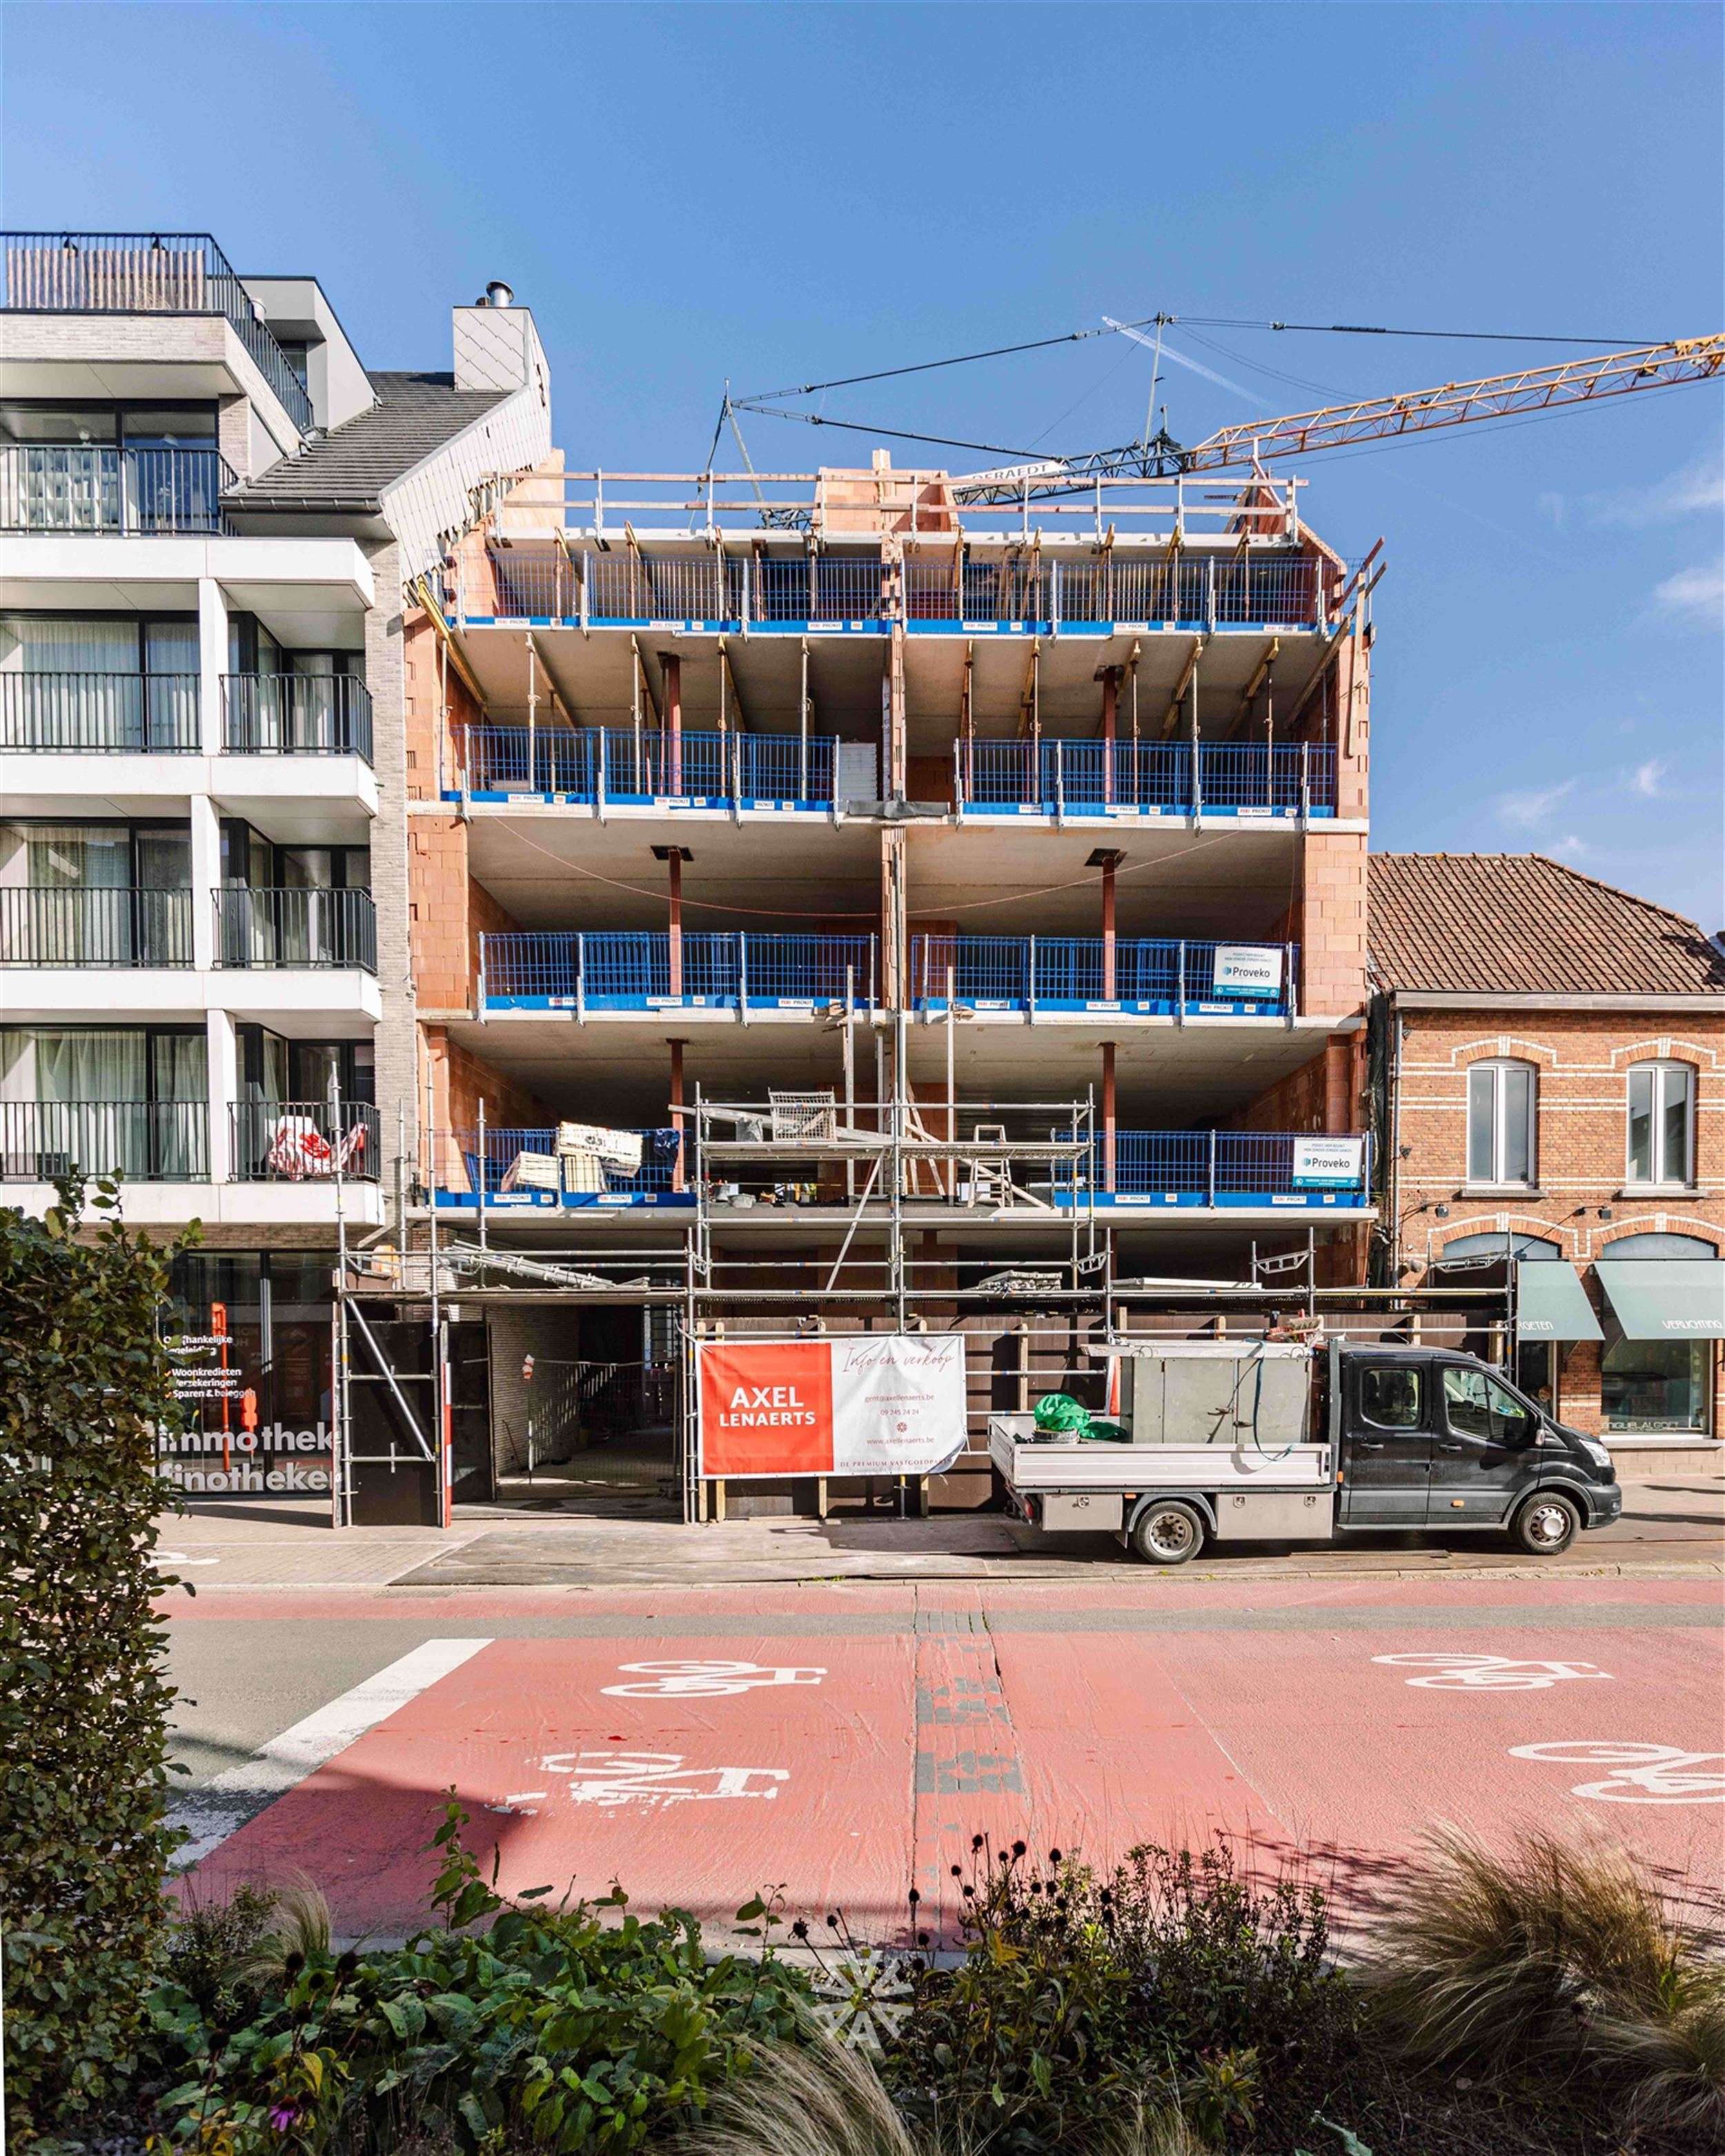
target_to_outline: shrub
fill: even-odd
[[[700,2115],[717,2085],[749,2067],[763,2044],[791,2041],[807,2021],[810,1997],[805,1979],[775,1958],[707,1957],[696,1920],[675,1909],[647,1923],[628,1913],[620,1892],[597,1905],[505,1907],[460,1840],[467,1816],[452,1799],[434,1844],[444,1855],[433,1901],[445,1921],[396,1950],[335,1955],[316,1942],[286,1952],[252,2011],[237,2022],[204,2006],[183,1984],[161,1987],[151,2001],[157,2075],[172,2084],[159,2102],[173,2145],[219,2156],[311,2156],[326,2148],[395,2148],[412,2130],[434,2144],[491,2151],[511,2142],[573,2156],[614,2156]]]
[[[0,1922],[4,1925],[8,2123],[19,2143],[90,2113],[120,2087],[130,2068],[164,1938],[163,1871],[177,1837],[166,1826],[166,1709],[173,1695],[160,1673],[161,1635],[152,1620],[154,1518],[166,1498],[157,1467],[157,1430],[174,1414],[166,1361],[157,1335],[157,1311],[167,1287],[165,1255],[110,1219],[91,1241],[78,1241],[81,1199],[69,1183],[40,1224],[0,1209],[0,1444],[8,1489],[0,1523]],[[98,1211],[114,1212],[115,1186],[100,1186]]]
[[[1329,1967],[1322,1895],[1284,1880],[1259,1889],[1240,1878],[1225,1844],[1195,1856],[1145,1845],[1106,1877],[1055,1851],[1040,1870],[1018,1844],[993,1858],[979,1845],[973,1877],[963,1884],[968,1951],[957,1969],[926,1969],[916,1977],[912,2008],[887,2056],[887,2073],[908,2116],[932,2128],[963,2133],[989,2128],[991,2149],[1044,2152],[1173,2102],[1192,2126],[1217,2140],[1260,2126],[1274,2133],[1308,2123],[1358,2066],[1358,2005],[1349,1985]]]
[[[1368,1964],[1374,2020],[1396,2059],[1411,2068],[1463,2073],[1478,2083],[1507,2087],[1584,2076],[1601,2082],[1630,2122],[1704,2130],[1725,2138],[1725,1971],[1703,1956],[1699,1941],[1672,1921],[1657,1890],[1625,1853],[1569,1845],[1544,1830],[1526,1832],[1501,1856],[1462,1830],[1444,1827],[1428,1836],[1426,1858],[1407,1871],[1387,1899]]]

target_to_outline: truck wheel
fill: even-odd
[[[1171,1567],[1183,1563],[1199,1553],[1206,1538],[1204,1518],[1195,1507],[1178,1501],[1168,1500],[1153,1502],[1140,1515],[1131,1532],[1131,1543],[1137,1557],[1150,1563]]]
[[[1579,1511],[1573,1500],[1554,1491],[1530,1497],[1516,1512],[1510,1527],[1511,1539],[1520,1550],[1538,1556],[1555,1556],[1568,1548],[1582,1524]]]

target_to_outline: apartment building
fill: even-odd
[[[1372,561],[1350,564],[1310,527],[1296,480],[1121,476],[1076,487],[1023,474],[901,470],[878,452],[869,468],[768,475],[546,471],[501,491],[451,553],[405,632],[408,860],[425,1135],[408,1240],[437,1241],[427,1289],[443,1292],[459,1492],[531,1459],[586,1446],[596,1472],[680,1473],[688,1517],[714,1510],[674,1405],[679,1331],[938,1327],[967,1333],[973,1438],[932,1494],[947,1503],[988,1497],[979,1450],[986,1409],[1079,1376],[1096,1326],[1132,1322],[1180,1281],[1286,1293],[1360,1278],[1375,1206],[1364,1106]],[[759,1506],[845,1502],[846,1486],[732,1492]],[[386,1268],[368,1290],[382,1303],[403,1283]]]
[[[7,1201],[40,1211],[66,1172],[121,1176],[126,1217],[157,1232],[201,1220],[202,1249],[178,1268],[187,1387],[242,1488],[267,1471],[257,1453],[292,1453],[295,1488],[326,1480],[330,1436],[331,1275],[339,1233],[374,1233],[418,1096],[407,916],[403,639],[406,594],[474,521],[474,491],[485,475],[543,465],[550,447],[549,382],[531,318],[501,287],[453,313],[450,372],[373,372],[362,363],[315,275],[239,275],[208,234],[7,234],[0,357],[0,1160]]]
[[[1640,1469],[1694,1466],[1719,1450],[1725,1308],[1725,950],[1692,921],[1538,855],[1375,855],[1369,866],[1373,1119],[1383,1168],[1373,1273],[1382,1283],[1429,1291],[1426,1324],[1439,1323],[1445,1291],[1494,1286],[1504,1298],[1471,1320],[1476,1348],[1512,1359],[1517,1382]]]

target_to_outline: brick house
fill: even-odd
[[[1524,1388],[1551,1397],[1565,1422],[1601,1435],[1639,1467],[1693,1467],[1723,1450],[1719,1339],[1725,1335],[1725,949],[1691,921],[1536,855],[1373,855],[1369,867],[1370,1094],[1383,1171],[1372,1278],[1411,1286],[1502,1286],[1497,1324],[1475,1318],[1481,1348],[1502,1346]]]

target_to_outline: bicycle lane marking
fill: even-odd
[[[434,1866],[424,1851],[451,1784],[472,1815],[467,1837],[488,1870],[495,1845],[506,1895],[547,1884],[592,1898],[620,1881],[638,1913],[673,1902],[722,1929],[758,1887],[783,1885],[788,1909],[820,1928],[827,1911],[842,1907],[860,1934],[895,1936],[902,1928],[911,1861],[910,1793],[914,1776],[911,1640],[907,1637],[726,1640],[718,1657],[711,1641],[664,1632],[632,1640],[501,1639],[331,1760],[233,1837],[217,1855],[219,1868],[251,1875],[302,1868],[326,1888],[343,1932],[401,1933],[423,1919]],[[754,1684],[743,1691],[638,1691],[652,1676],[633,1665],[720,1661],[823,1672],[816,1682]]]
[[[1522,1747],[1587,1737],[1625,1744],[1655,1742],[1706,1752],[1719,1745],[1718,1650],[1713,1635],[1689,1629],[1657,1632],[1603,1625],[1588,1636],[1589,1661],[1609,1673],[1609,1682],[1584,1678],[1518,1687],[1440,1687],[1408,1682],[1422,1671],[1378,1661],[1378,1655],[1431,1652],[1417,1633],[1282,1635],[1276,1656],[1240,1657],[1229,1640],[1187,1634],[1158,1643],[1171,1671],[1199,1702],[1259,1787],[1305,1843],[1367,1853],[1405,1851],[1432,1818],[1450,1818],[1490,1831],[1550,1812],[1553,1803],[1584,1811],[1569,1790],[1584,1774],[1526,1763]],[[1621,1821],[1623,1830],[1651,1857],[1690,1866],[1712,1884],[1725,1883],[1725,1861],[1717,1844],[1671,1807]],[[1574,1634],[1493,1629],[1468,1643],[1480,1653],[1503,1653],[1518,1664],[1576,1665]]]

